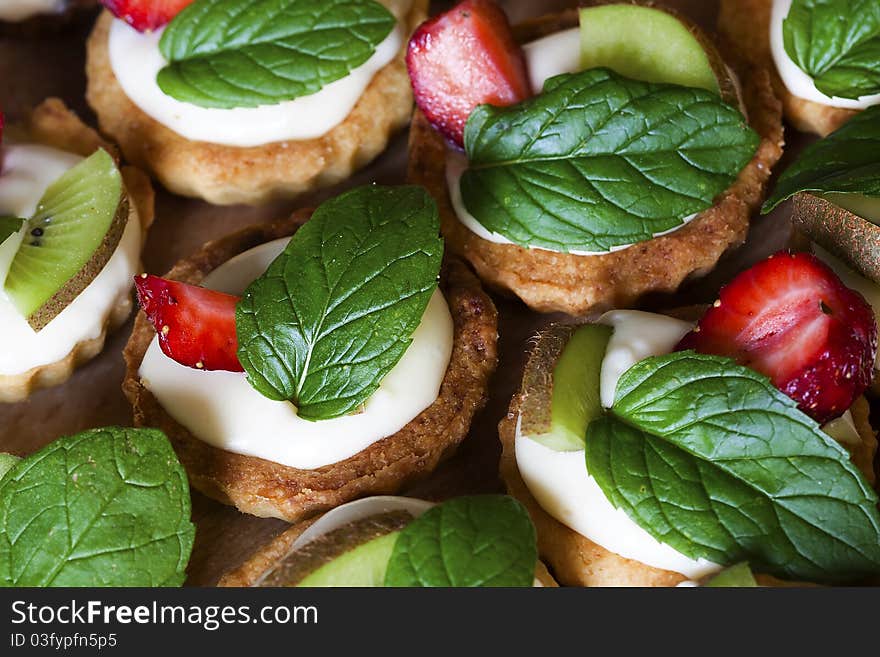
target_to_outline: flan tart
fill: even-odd
[[[125,322],[132,309],[132,275],[139,270],[140,255],[147,230],[153,219],[153,191],[148,178],[138,169],[120,164],[115,158],[116,149],[85,124],[58,99],[49,99],[36,108],[21,125],[6,126],[0,169],[0,266],[3,284],[0,288],[0,315],[8,346],[0,356],[0,402],[22,401],[36,389],[57,385],[68,379],[76,367],[100,353],[107,334]]]
[[[147,170],[173,193],[201,198],[216,204],[261,204],[335,184],[373,160],[385,149],[392,134],[408,123],[412,99],[403,59],[407,35],[426,15],[427,0],[334,0],[330,2],[295,0],[280,4],[272,15],[250,10],[255,1],[197,0],[177,14],[127,22],[106,11],[99,18],[87,43],[87,100],[96,113],[102,130],[117,141],[128,159]],[[272,39],[262,39],[260,29],[272,24]],[[227,30],[219,43],[210,36],[214,29]]]
[[[438,201],[444,234],[451,250],[469,261],[486,285],[518,296],[533,310],[583,315],[632,305],[645,293],[674,291],[686,278],[708,273],[725,251],[744,242],[752,212],[760,205],[771,169],[782,153],[781,108],[766,70],[754,70],[742,79],[699,28],[672,12],[654,5],[611,3],[561,13],[509,28],[502,12],[488,0],[462,3],[418,30],[410,42],[410,71],[418,107],[411,129],[409,179],[428,188]],[[482,22],[493,24],[495,39],[479,42],[484,54],[465,67],[445,52],[470,47],[461,25],[483,36]]]
[[[497,320],[495,308],[471,271],[453,256],[445,259],[440,269],[442,245],[436,234],[436,206],[422,189],[367,186],[326,202],[314,212],[300,212],[286,220],[252,228],[211,243],[170,270],[166,281],[154,277],[138,280],[140,299],[150,319],[141,312],[125,352],[127,371],[124,389],[134,408],[136,425],[161,427],[170,437],[195,487],[206,494],[254,515],[279,517],[292,522],[364,495],[393,493],[430,473],[465,437],[475,412],[485,403],[489,378],[497,363]],[[329,308],[326,318],[314,324],[308,317]],[[200,283],[232,294],[208,291]],[[325,272],[335,284],[322,283]]]

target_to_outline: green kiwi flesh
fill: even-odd
[[[624,3],[612,3],[580,8],[581,60],[582,68],[606,67],[630,78],[654,82],[662,82],[706,89],[726,96],[733,90],[729,88],[729,71],[712,43],[692,23],[672,12],[655,7]]]
[[[705,582],[702,586],[709,587],[757,587],[758,585],[748,563],[742,562],[728,567],[714,575]]]
[[[580,326],[554,326],[539,335],[525,368],[521,393],[521,433],[555,450],[568,451],[583,449],[587,425],[602,414],[600,395],[600,381],[601,367],[612,332],[611,327],[595,324],[587,324]]]
[[[48,187],[37,206],[35,213],[27,222],[23,240],[12,261],[5,283],[6,294],[35,331],[42,329],[67,307],[101,271],[114,252],[122,236],[129,214],[129,203],[123,188],[120,172],[110,155],[105,150],[99,150],[70,169]]]
[[[384,580],[384,573],[398,533],[414,519],[407,511],[392,511],[366,517],[352,522],[320,536],[289,554],[262,578],[258,585],[262,587],[322,586],[381,586]]]
[[[387,568],[400,531],[394,531],[361,544],[320,567],[302,580],[297,586],[302,587],[383,587]]]

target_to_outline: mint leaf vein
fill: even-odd
[[[158,74],[157,83],[165,93],[179,100],[204,107],[225,109],[273,104],[316,93],[326,85],[343,77],[368,60],[394,27],[396,19],[383,5],[373,0],[199,0],[177,15],[167,27],[160,41],[160,50],[169,63]]]
[[[606,69],[591,69],[580,73],[560,75],[547,81],[543,94],[511,107],[480,106],[470,115],[465,132],[465,146],[470,164],[460,181],[463,204],[483,226],[522,246],[562,251],[602,252],[642,241],[681,225],[685,218],[711,207],[716,197],[728,188],[755,153],[759,140],[739,111],[723,103],[717,95],[707,90],[630,80]]]
[[[691,558],[705,558],[725,565],[746,559],[764,570],[781,576],[814,581],[845,581],[880,572],[880,521],[875,494],[842,447],[827,435],[764,377],[725,358],[679,352],[638,362],[621,377],[610,414],[589,424],[585,453],[588,469],[614,506],[621,508],[646,531]]]
[[[289,400],[297,406],[299,416],[311,420],[329,419],[351,412],[368,399],[406,351],[436,287],[443,251],[436,205],[422,188],[363,186],[322,204],[266,272],[249,286],[237,308],[236,321],[239,344],[239,358],[253,386],[270,399]]]

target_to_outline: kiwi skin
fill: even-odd
[[[550,431],[552,424],[552,411],[551,406],[553,391],[553,372],[565,347],[578,326],[574,325],[562,325],[554,324],[534,337],[533,347],[524,369],[521,390],[521,430],[524,435],[538,435]]]
[[[794,195],[792,219],[794,227],[806,235],[810,239],[851,265],[860,273],[876,283],[880,283],[880,226],[873,223],[819,196],[803,192]]]
[[[354,521],[321,536],[289,554],[283,559],[255,585],[262,587],[291,587],[295,586],[313,572],[345,553],[369,541],[402,529],[413,521],[413,516],[405,511],[393,511],[374,515]]]
[[[97,277],[114,253],[123,235],[130,213],[130,204],[124,185],[121,189],[120,198],[112,221],[101,243],[81,269],[70,279],[51,297],[28,317],[27,321],[34,330],[38,331],[45,327],[56,317]]]

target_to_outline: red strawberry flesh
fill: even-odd
[[[102,4],[116,17],[128,23],[135,29],[141,32],[156,30],[169,22],[194,0],[101,0]]]
[[[427,21],[418,28],[409,42],[407,57],[407,65],[417,105],[432,125],[448,139],[459,146],[463,145],[464,128],[468,117],[477,105],[486,103],[498,106],[512,105],[529,97],[531,92],[524,56],[514,37],[508,20],[502,9],[493,0],[465,0],[450,10]]]
[[[189,367],[208,370],[244,371],[237,357],[237,339],[235,325],[235,309],[239,297],[145,274],[135,278],[139,303],[158,333],[160,347],[166,355],[179,363]]]
[[[842,415],[871,383],[877,346],[877,327],[872,309],[861,295],[845,286],[830,268],[810,254],[780,252],[741,273],[721,290],[718,302],[704,314],[696,329],[683,338],[677,348],[727,356],[769,377],[777,388],[798,402],[800,409],[822,424]]]

